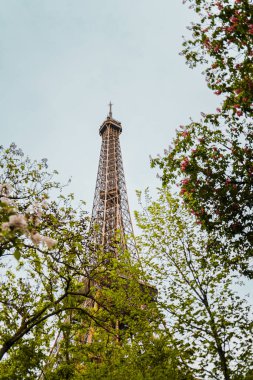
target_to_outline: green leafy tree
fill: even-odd
[[[237,376],[244,376],[248,369],[252,367],[252,325],[249,305],[233,291],[233,285],[237,279],[236,275],[232,275],[228,269],[220,264],[219,254],[213,248],[208,245],[209,240],[206,232],[201,231],[193,219],[177,200],[173,199],[168,191],[162,189],[158,200],[153,202],[146,196],[147,204],[143,207],[143,211],[137,215],[138,224],[142,230],[142,245],[145,250],[149,266],[160,290],[159,302],[167,317],[167,325],[168,333],[172,335],[180,351],[191,354],[187,359],[188,366],[193,368],[197,378],[206,379],[219,379],[230,380]]]
[[[250,261],[252,257],[253,227],[252,211],[253,177],[253,153],[252,149],[253,137],[252,121],[253,109],[253,53],[252,49],[253,37],[253,5],[249,0],[219,1],[186,0],[199,16],[198,21],[189,26],[193,36],[185,40],[182,52],[191,68],[201,64],[205,67],[205,73],[208,86],[217,96],[221,96],[221,104],[216,113],[203,115],[203,119],[198,122],[192,121],[189,125],[183,126],[178,131],[169,152],[162,158],[157,158],[152,161],[152,166],[158,165],[162,170],[162,180],[164,185],[175,184],[179,187],[179,193],[190,211],[196,216],[197,223],[201,224],[205,229],[216,233],[215,240],[220,242],[224,248],[221,257],[224,263],[239,269],[247,276],[253,277]],[[226,250],[225,243],[225,238],[228,245]]]
[[[61,195],[62,186],[53,180],[57,173],[49,173],[46,160],[39,162],[32,162],[13,144],[7,149],[0,148],[0,233],[1,271],[2,279],[0,285],[0,358],[4,358],[0,367],[3,374],[8,363],[21,361],[26,352],[32,367],[36,360],[30,360],[29,349],[36,345],[35,351],[40,357],[42,352],[46,353],[51,339],[54,333],[55,317],[64,318],[64,312],[69,309],[80,308],[86,298],[95,298],[90,283],[99,269],[101,262],[93,260],[94,247],[91,246],[88,232],[89,222],[82,203],[77,209],[72,207],[73,195],[65,196]],[[12,367],[16,377],[21,379],[32,378],[22,365],[19,370],[15,372],[14,363]],[[75,303],[68,301],[73,297],[77,299]],[[40,341],[38,337],[38,331],[42,332]],[[37,364],[41,362],[41,358],[37,357]],[[54,199],[49,197],[54,191]],[[24,373],[20,372],[23,367]]]
[[[34,380],[38,378],[38,371],[43,369],[44,362],[46,358],[46,352],[45,348],[49,347],[52,337],[52,333],[50,328],[46,328],[45,324],[41,324],[33,329],[33,333],[27,335],[15,345],[12,348],[9,352],[10,354],[6,355],[4,360],[1,361],[0,368],[0,376],[1,380],[19,380],[34,379]]]
[[[168,337],[161,328],[162,316],[154,299],[156,295],[155,289],[143,281],[143,276],[137,266],[127,265],[118,259],[110,261],[112,265],[106,273],[106,281],[102,281],[96,303],[90,306],[89,311],[96,319],[96,323],[88,324],[82,314],[75,311],[71,318],[62,326],[62,336],[59,342],[58,355],[52,356],[44,370],[45,376],[48,380],[65,379],[102,379],[114,380],[125,379],[150,379],[192,380],[191,372],[182,360],[183,354],[178,352]],[[127,270],[128,275],[121,275]],[[87,336],[91,338],[87,344]]]

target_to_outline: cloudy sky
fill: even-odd
[[[183,57],[179,56],[182,42],[182,35],[187,33],[186,27],[194,19],[194,14],[179,0],[88,0],[0,0],[1,9],[0,18],[0,110],[1,142],[5,147],[14,141],[32,159],[48,158],[50,168],[59,170],[62,183],[73,177],[68,191],[74,192],[78,199],[87,200],[87,209],[91,211],[101,140],[97,130],[107,115],[109,100],[113,103],[113,116],[122,122],[121,144],[131,210],[138,208],[135,193],[136,188],[142,190],[148,186],[154,189],[159,185],[155,171],[149,168],[149,155],[155,156],[167,148],[178,126],[188,122],[190,117],[198,119],[201,112],[214,111],[218,99],[207,88],[200,70],[191,70],[185,65]]]

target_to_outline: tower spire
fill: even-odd
[[[109,107],[109,118],[113,119],[112,118],[112,105],[113,105],[110,100]]]

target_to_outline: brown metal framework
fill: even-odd
[[[134,257],[136,254],[136,247],[134,239],[133,230],[130,214],[121,152],[119,137],[122,131],[121,123],[112,118],[111,107],[109,115],[100,128],[99,132],[102,138],[102,143],[95,191],[92,214],[91,224],[95,231],[93,236],[94,242],[100,245],[106,252],[113,252],[117,257],[121,251],[127,249]]]

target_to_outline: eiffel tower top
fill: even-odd
[[[96,226],[94,233],[94,241],[104,248],[108,252],[115,252],[116,257],[120,251],[127,249],[134,257],[136,254],[136,248],[128,201],[123,165],[122,156],[120,146],[119,136],[122,131],[121,123],[112,117],[112,104],[110,101],[109,108],[109,113],[106,119],[100,127],[99,132],[102,138],[102,142],[98,170],[92,213],[91,225]],[[118,249],[115,248],[115,242],[117,242]]]
[[[111,126],[113,128],[118,130],[120,134],[122,131],[122,129],[121,122],[120,122],[115,119],[113,119],[112,114],[112,105],[113,105],[110,100],[109,107],[109,113],[106,119],[101,126],[99,130],[99,134],[102,135],[105,131],[107,127],[107,126]]]

